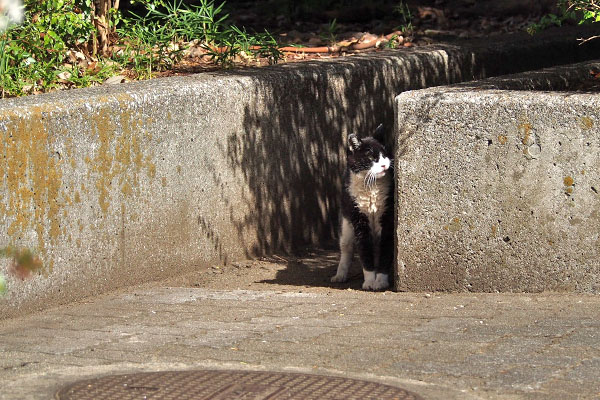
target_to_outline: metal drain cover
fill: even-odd
[[[58,400],[106,400],[111,399],[120,400],[163,399],[192,400],[207,399],[222,400],[236,399],[251,400],[268,399],[273,400],[288,399],[354,399],[358,400],[369,399],[403,399],[418,400],[422,397],[399,388],[373,382],[337,377],[295,373],[278,373],[254,371],[195,370],[193,371],[169,371],[114,375],[80,381],[63,388],[57,394]]]

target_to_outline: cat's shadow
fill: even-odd
[[[316,250],[310,252],[303,256],[285,259],[285,268],[277,271],[273,279],[265,279],[257,282],[278,285],[309,287],[325,287],[342,290],[351,289],[360,289],[362,285],[363,277],[362,271],[359,260],[355,257],[354,261],[349,271],[349,278],[347,282],[341,283],[334,283],[330,282],[331,277],[336,273],[339,256],[339,251]]]

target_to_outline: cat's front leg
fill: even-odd
[[[374,266],[375,261],[373,251],[373,243],[368,230],[359,235],[357,235],[361,261],[363,266],[364,281],[362,287],[365,290],[376,290],[376,272]]]
[[[383,290],[390,287],[389,274],[392,269],[393,259],[393,248],[394,244],[393,239],[393,227],[392,218],[384,216],[382,224],[382,236],[380,242],[379,264],[375,272],[375,277],[371,285],[371,290]]]
[[[343,217],[342,220],[342,227],[340,237],[340,259],[336,275],[331,278],[331,282],[347,282],[349,269],[352,262],[354,246],[354,230],[352,225],[347,218]]]
[[[378,266],[374,268],[367,268],[371,264],[363,263],[363,271],[364,277],[363,290],[372,290],[376,291],[383,290],[389,287],[389,282],[388,271],[390,271],[392,257],[389,256],[389,245],[387,248],[384,243],[377,243],[376,246],[379,245],[381,246],[378,256],[375,257],[375,264]]]
[[[373,270],[368,270],[363,268],[364,281],[362,286],[363,290],[375,290],[376,272]]]
[[[359,253],[363,268],[364,281],[362,287],[365,290],[376,290],[376,276],[374,250],[374,244],[368,220],[365,215],[357,212],[353,221],[354,230],[356,237],[356,242],[358,246]]]
[[[386,289],[390,286],[389,281],[389,275],[386,273],[378,273],[377,272],[375,281],[373,285],[373,289],[371,290],[382,290]]]

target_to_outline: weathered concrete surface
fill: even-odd
[[[402,93],[397,99],[397,195],[397,289],[413,291],[425,290],[480,291],[561,291],[600,292],[600,95],[587,93],[493,90],[485,88],[512,86],[517,82],[544,90],[569,87],[546,71],[443,88]],[[600,67],[597,62],[573,67],[571,77],[588,76],[590,70]],[[557,82],[566,87],[553,86]]]
[[[453,85],[448,89],[474,90],[491,89],[506,90],[529,91],[571,91],[586,92],[586,86],[581,84],[583,81],[592,80],[594,75],[600,72],[600,62],[596,60],[578,63],[551,67],[520,73],[503,75],[487,79],[465,82]]]
[[[290,258],[278,261],[252,261],[194,273],[188,282],[201,284],[203,288],[134,288],[125,293],[106,295],[22,318],[3,321],[0,327],[0,400],[49,399],[58,388],[76,380],[110,374],[142,371],[205,368],[247,369],[292,371],[349,376],[392,384],[416,392],[428,400],[469,399],[592,399],[600,397],[600,296],[561,294],[440,294],[376,293],[345,289],[348,285],[340,284],[338,289],[325,287],[334,273],[337,254],[320,253],[306,258]],[[361,279],[359,274],[349,285],[360,288]]]
[[[43,274],[25,282],[9,280],[9,294],[0,300],[0,318],[140,282],[160,278],[216,262],[233,260],[274,251],[291,251],[307,244],[324,243],[333,238],[342,158],[343,138],[349,131],[370,132],[379,122],[393,121],[393,96],[403,91],[559,63],[590,56],[596,44],[580,47],[574,39],[582,34],[573,31],[570,36],[510,39],[505,43],[452,45],[347,58],[331,62],[316,62],[247,71],[173,78],[0,101],[0,247],[10,244],[32,248],[40,254],[45,266]],[[6,271],[9,261],[1,260],[0,271]]]

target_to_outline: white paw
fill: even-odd
[[[347,274],[342,273],[338,273],[330,279],[332,283],[345,282],[347,281]]]
[[[376,290],[374,289],[375,281],[373,280],[366,280],[363,282],[362,289],[365,290]]]
[[[363,268],[364,280],[363,284],[362,286],[363,290],[374,290],[374,287],[376,279],[376,273],[373,271],[368,271],[364,269]]]
[[[364,282],[362,286],[363,290],[372,290],[374,291],[383,290],[389,287],[389,280],[387,274],[378,273],[378,274],[373,273],[367,275]]]
[[[375,282],[373,290],[382,290],[387,289],[390,285],[389,286],[389,281],[388,274],[378,273]]]

